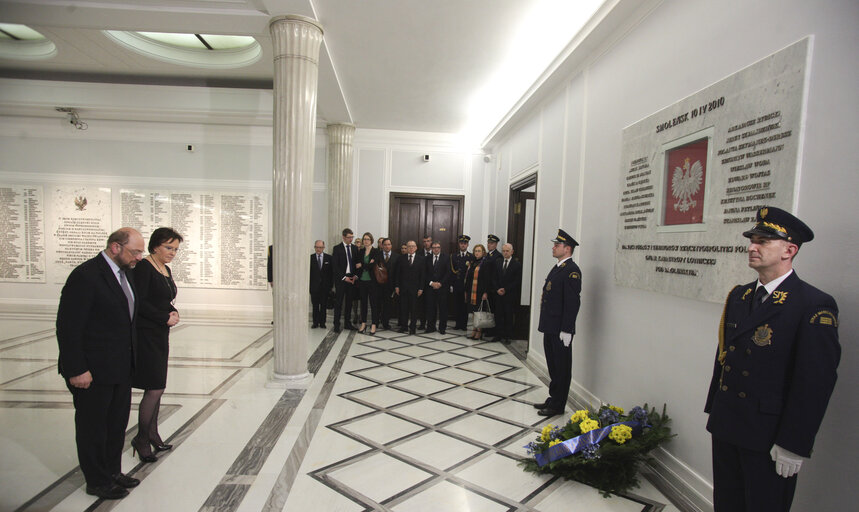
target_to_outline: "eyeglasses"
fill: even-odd
[[[128,251],[135,257],[141,257],[144,251],[140,250],[134,250],[128,249]],[[122,250],[126,250],[126,244],[119,243],[120,247],[121,246]]]

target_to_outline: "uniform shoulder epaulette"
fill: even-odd
[[[574,271],[569,274],[569,278],[574,279],[581,279],[580,273]]]

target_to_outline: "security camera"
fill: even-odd
[[[430,155],[428,154],[426,154],[422,156],[422,160],[425,162],[429,162],[430,160]]]
[[[483,159],[485,163],[489,163],[491,161],[492,155],[490,154],[485,154],[483,157]]]
[[[194,152],[195,149],[193,145],[192,144],[188,144],[186,147],[187,152]]]

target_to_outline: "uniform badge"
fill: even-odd
[[[838,321],[836,316],[830,311],[826,310],[823,310],[816,313],[812,316],[810,320],[810,324],[829,325],[829,326],[838,327]]]
[[[752,292],[751,288],[749,288],[748,287],[742,296],[741,300],[745,301],[747,296]]]
[[[569,275],[570,278],[575,279],[580,279],[580,274],[577,272],[571,272]]]
[[[774,291],[772,294],[772,304],[784,304],[788,296],[788,292],[784,291]]]
[[[752,341],[758,346],[766,346],[771,344],[771,340],[773,332],[769,326],[770,325],[766,324],[758,327],[755,331],[752,337]]]
[[[552,287],[552,282],[550,281],[549,280],[546,284],[545,290],[548,291],[550,291]]]
[[[566,261],[562,263],[558,266],[561,268],[565,267],[567,263],[566,262]]]

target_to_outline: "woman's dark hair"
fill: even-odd
[[[372,234],[369,232],[365,232],[362,236],[362,242],[364,237],[369,237],[371,241],[371,245],[374,241],[374,238]]]
[[[179,243],[183,242],[183,237],[171,228],[165,227],[160,227],[153,231],[149,239],[148,248],[149,253],[153,253],[154,249],[165,243],[176,239]]]

